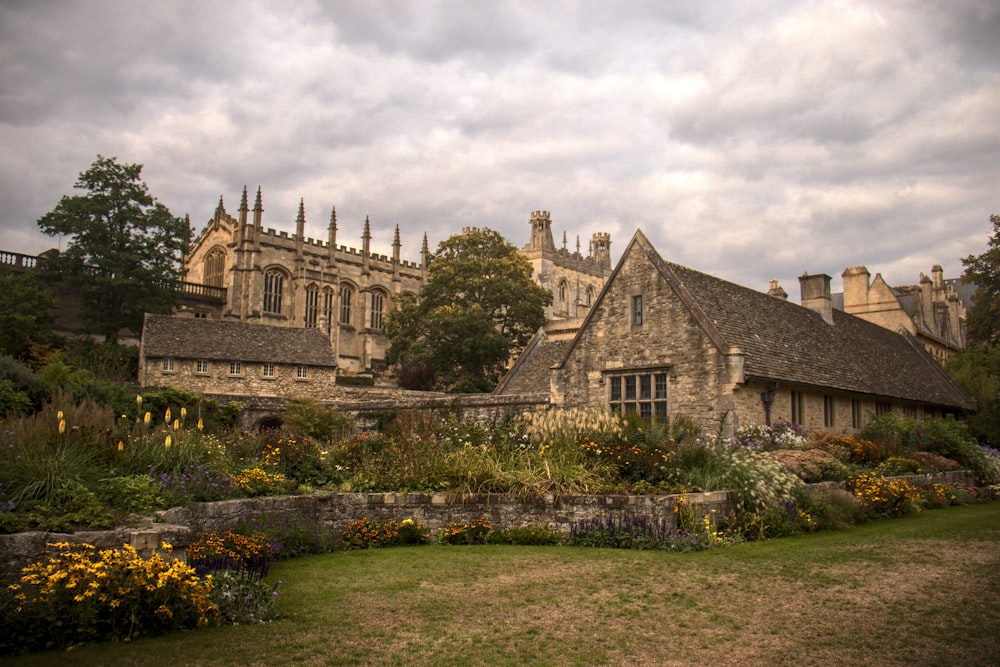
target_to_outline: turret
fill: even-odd
[[[531,236],[528,248],[530,250],[545,250],[554,251],[555,247],[552,234],[550,213],[547,211],[540,210],[532,212],[530,220],[531,228]]]
[[[332,207],[328,228],[328,268],[333,268],[336,264],[336,255],[337,231],[336,212],[335,207]]]
[[[592,248],[594,259],[603,270],[611,271],[611,250],[610,252],[611,241],[609,233],[594,233],[592,237]]]
[[[370,224],[369,216],[366,216],[362,240],[362,259],[363,263],[362,268],[362,272],[365,276],[370,275],[370,243],[371,239]]]
[[[401,246],[399,225],[397,224],[395,228],[394,238],[392,246],[393,250],[392,262],[393,266],[393,281],[396,282],[400,281],[399,264],[400,266],[400,252]]]

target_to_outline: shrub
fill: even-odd
[[[31,399],[26,393],[18,390],[14,383],[7,379],[0,379],[0,418],[11,416],[16,417],[25,416],[31,413],[33,408]]]
[[[299,439],[310,438],[323,442],[329,442],[336,438],[342,438],[350,424],[351,420],[348,416],[335,410],[323,407],[317,401],[309,399],[292,399],[287,403],[283,419],[283,428],[288,431],[290,437]]]
[[[534,444],[551,446],[561,444],[575,445],[588,440],[602,442],[620,440],[624,433],[624,423],[620,416],[603,409],[588,409],[573,408],[569,409],[553,409],[545,411],[526,413],[518,420],[518,425]]]
[[[838,481],[846,479],[850,472],[846,465],[829,452],[817,449],[797,450],[772,450],[768,455],[780,462],[806,483],[813,483],[823,481]]]
[[[870,439],[816,432],[809,436],[807,446],[830,453],[844,463],[866,466],[875,465],[882,461],[894,451],[899,451],[899,447],[892,442],[887,445],[877,443]]]
[[[860,473],[847,479],[847,487],[859,500],[865,512],[870,518],[897,517],[920,510],[922,495],[920,488],[906,481],[898,479],[888,479],[879,473]]]
[[[227,570],[246,573],[250,577],[260,579],[265,576],[275,555],[274,546],[264,534],[258,532],[244,533],[228,530],[214,531],[201,537],[189,545],[187,551],[188,561],[198,574],[202,575],[221,570]]]
[[[839,530],[847,528],[865,520],[864,510],[858,498],[845,489],[835,488],[812,488],[806,490],[797,497],[796,503],[800,517],[810,530]]]
[[[272,551],[277,558],[284,559],[308,554],[325,553],[333,550],[337,544],[337,538],[315,519],[296,512],[292,513],[281,512],[264,514],[242,519],[232,528],[235,532],[247,534],[256,533],[263,533],[272,546]]]
[[[211,598],[217,607],[221,621],[230,625],[236,625],[267,622],[278,618],[276,605],[278,594],[277,588],[280,582],[271,585],[261,578],[248,575],[247,571],[218,570],[211,574],[212,585]]]
[[[571,546],[578,546],[646,550],[689,551],[703,550],[714,546],[717,535],[714,530],[691,533],[673,530],[670,523],[664,520],[656,521],[642,517],[625,516],[618,518],[609,517],[571,524],[570,532],[565,542]]]
[[[420,523],[410,519],[405,519],[402,523],[392,520],[385,522],[375,522],[365,517],[349,524],[341,534],[341,541],[347,549],[358,549],[393,546],[398,545],[423,544],[427,542],[430,533]]]
[[[492,525],[481,517],[470,523],[465,523],[452,521],[448,522],[438,535],[438,539],[442,544],[459,545],[485,544]]]
[[[69,646],[85,642],[110,640],[127,641],[137,637],[160,634],[175,630],[202,627],[218,621],[218,610],[210,597],[212,583],[198,577],[193,568],[179,561],[165,558],[158,552],[145,560],[128,544],[119,550],[99,550],[88,544],[73,545],[64,542],[50,545],[48,558],[25,568],[19,582],[10,587],[12,595],[3,615],[3,632],[0,649],[7,654]],[[165,544],[161,548],[169,554],[170,546]]]
[[[486,543],[491,544],[501,544],[526,546],[543,545],[560,545],[565,537],[559,531],[547,526],[520,526],[501,529],[491,529],[486,537]]]
[[[167,506],[167,501],[160,483],[149,475],[137,475],[135,476],[117,476],[101,479],[98,484],[97,495],[100,501],[124,513],[139,514],[146,515]]]
[[[804,447],[806,443],[806,432],[801,426],[787,422],[778,422],[772,426],[758,425],[747,425],[739,428],[734,439],[734,444],[753,449],[768,451],[770,450],[799,449]]]

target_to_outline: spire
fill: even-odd
[[[563,250],[567,250],[567,233],[564,229],[563,236],[562,246]]]
[[[254,226],[259,230],[262,225],[262,213],[263,213],[261,188],[259,185],[256,195],[255,204],[253,209],[254,213]]]
[[[303,238],[304,236],[305,217],[304,204],[304,198],[300,198],[300,202],[296,222],[296,233],[299,238]]]
[[[234,231],[234,240],[237,246],[241,243],[245,232],[244,229],[247,223],[248,210],[247,197],[247,190],[246,185],[244,185],[239,210],[239,219],[237,227]]]
[[[248,210],[247,187],[244,185],[242,192],[241,200],[239,210],[242,214],[247,214]],[[243,216],[245,221],[245,215],[244,216]]]
[[[369,275],[370,249],[371,234],[370,229],[370,221],[368,216],[366,215],[362,240],[363,240],[362,257],[362,275]]]
[[[392,246],[393,246],[393,261],[398,263],[400,260],[400,250],[401,246],[399,225],[397,224],[395,228],[394,238]]]
[[[421,272],[422,280],[426,283],[427,275],[427,268],[429,256],[428,238],[426,233],[424,231],[421,249]]]
[[[224,206],[223,197],[221,194],[220,196],[219,202],[216,209],[214,219],[217,221],[221,220],[222,216],[225,214],[225,210]]]

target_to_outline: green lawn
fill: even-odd
[[[273,568],[271,578],[280,580],[282,620],[270,624],[202,630],[117,645],[99,645],[18,658],[17,665],[320,665],[349,664],[444,665],[997,665],[1000,657],[1000,501],[981,505],[925,512],[902,519],[873,523],[842,532],[828,532],[687,554],[558,547],[434,546],[343,552],[285,562]]]

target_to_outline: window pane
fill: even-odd
[[[625,400],[636,400],[636,376],[625,376]]]
[[[655,376],[655,398],[660,399],[665,399],[667,396],[667,376],[664,372]]]
[[[640,400],[650,400],[652,397],[651,380],[651,376],[647,375],[639,376],[640,392]]]
[[[610,401],[620,401],[622,396],[621,389],[621,376],[614,376],[610,378]]]

